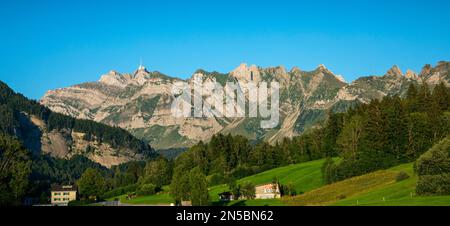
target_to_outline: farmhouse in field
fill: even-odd
[[[254,198],[257,199],[272,199],[281,198],[280,188],[278,183],[270,183],[266,184],[263,184],[255,186],[255,194]],[[242,196],[237,196],[233,195],[230,191],[225,191],[227,192],[220,193],[219,196],[221,201],[226,201],[239,200],[246,199],[241,195]]]
[[[67,206],[70,201],[76,200],[77,194],[77,189],[76,185],[65,185],[61,186],[59,185],[55,185],[57,186],[52,186],[51,193],[51,203],[52,205],[63,206]]]
[[[278,183],[271,183],[267,184],[264,184],[255,186],[255,199],[272,199],[281,198],[280,189]]]

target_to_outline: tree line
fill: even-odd
[[[323,167],[324,180],[328,183],[334,182],[380,169],[385,169],[403,163],[414,161],[435,144],[450,134],[450,90],[442,82],[431,91],[427,84],[416,86],[411,84],[404,99],[397,96],[387,96],[380,100],[374,100],[367,104],[362,104],[344,113],[332,114],[324,130],[331,131],[329,137],[326,141],[329,147],[335,147],[331,149],[334,156],[340,156],[341,160],[335,163],[330,157]]]

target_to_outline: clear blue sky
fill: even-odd
[[[16,90],[31,98],[38,99],[48,90],[99,79],[100,75],[114,69],[123,72],[133,72],[137,67],[141,56],[147,68],[182,78],[188,77],[198,68],[228,72],[243,62],[265,66],[283,65],[289,69],[294,65],[306,70],[314,69],[318,64],[324,64],[337,74],[342,74],[348,82],[362,75],[383,74],[395,63],[404,71],[408,68],[419,71],[425,63],[435,64],[440,60],[450,60],[450,2],[445,0],[407,1],[285,1],[281,0],[265,1],[125,1],[33,1],[0,1],[0,79]]]

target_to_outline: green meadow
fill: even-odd
[[[280,167],[247,177],[238,180],[238,183],[250,182],[256,185],[272,182],[275,177],[283,184],[292,183],[295,187],[298,195],[291,197],[284,197],[280,199],[250,200],[236,200],[228,202],[220,202],[218,194],[228,190],[227,185],[219,185],[208,188],[212,205],[242,206],[274,206],[297,205],[306,205],[361,206],[423,206],[450,206],[450,196],[419,196],[415,195],[415,187],[418,179],[414,172],[412,163],[404,164],[385,170],[381,170],[328,185],[324,185],[322,180],[321,167],[324,161],[323,159],[303,163]],[[155,195],[138,197],[131,199],[127,199],[125,194],[118,197],[122,203],[138,205],[163,205],[175,202],[169,194],[169,187],[165,186],[162,192]],[[409,178],[399,181],[395,180],[400,172],[404,172],[409,175]]]
[[[450,196],[419,196],[415,195],[415,188],[418,178],[414,173],[413,168],[413,163],[408,163],[391,168],[387,171],[397,173],[401,171],[406,172],[411,178],[397,182],[393,182],[366,192],[361,193],[333,203],[332,205],[341,205],[345,206],[350,205],[384,206],[450,206]]]
[[[240,179],[237,183],[250,182],[256,185],[260,184],[271,183],[275,177],[283,184],[292,183],[296,189],[298,194],[323,186],[321,167],[325,160],[322,159],[308,162],[281,167],[269,170],[264,172]],[[238,200],[225,203],[227,205],[247,205],[251,206],[278,205],[287,205],[279,199],[273,200],[268,200]],[[210,188],[210,196],[214,204],[225,204],[223,203],[219,203],[219,198],[218,194],[228,190],[227,185],[218,185]]]

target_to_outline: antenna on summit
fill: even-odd
[[[140,59],[140,64],[138,70],[145,70],[145,68],[142,63],[142,56]]]

